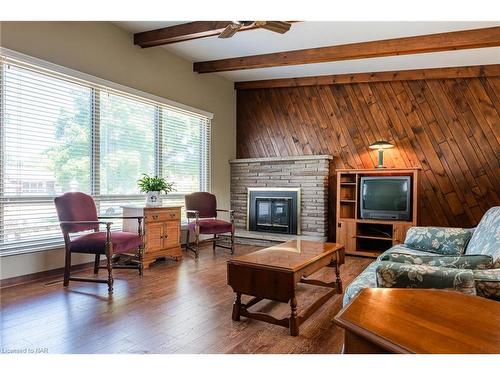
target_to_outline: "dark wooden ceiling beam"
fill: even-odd
[[[220,34],[231,21],[196,21],[153,30],[138,33],[134,34],[134,44],[144,48],[191,40],[213,36]],[[251,24],[250,26],[242,26],[239,31],[243,31],[257,28]]]
[[[238,90],[293,87],[357,83],[417,80],[466,78],[483,77],[491,77],[500,76],[500,64],[494,64],[492,65],[486,65],[455,67],[419,69],[415,70],[392,71],[331,75],[276,79],[251,81],[235,82],[234,87]]]
[[[232,58],[194,63],[193,70],[199,73],[207,73],[295,65],[379,57],[435,52],[500,46],[500,26],[487,28],[450,32],[366,42],[290,51]]]

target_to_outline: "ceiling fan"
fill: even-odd
[[[238,31],[243,27],[247,27],[252,26],[265,29],[282,34],[286,33],[291,28],[291,23],[283,21],[233,21],[219,34],[218,38],[230,38]]]

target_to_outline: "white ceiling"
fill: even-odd
[[[190,61],[202,61],[317,47],[436,33],[496,26],[500,26],[500,22],[479,22],[466,21],[462,22],[302,22],[294,23],[290,31],[285,34],[278,34],[262,29],[240,32],[230,39],[221,39],[212,37],[171,44],[155,48],[163,48]],[[500,64],[500,47],[442,52],[334,62],[247,70],[216,73],[232,81],[239,81],[350,73],[399,70],[453,66],[492,64]],[[180,24],[188,21],[124,21],[113,23],[132,33]]]

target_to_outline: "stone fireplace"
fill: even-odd
[[[237,229],[255,232],[300,235],[318,238],[326,238],[328,234],[328,198],[331,155],[313,155],[305,156],[241,159],[230,160],[231,170],[231,208],[235,210],[235,222]]]

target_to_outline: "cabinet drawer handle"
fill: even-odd
[[[177,215],[174,213],[170,213],[170,217],[173,218]]]
[[[155,220],[159,219],[158,218],[158,215],[152,215],[152,219]]]

